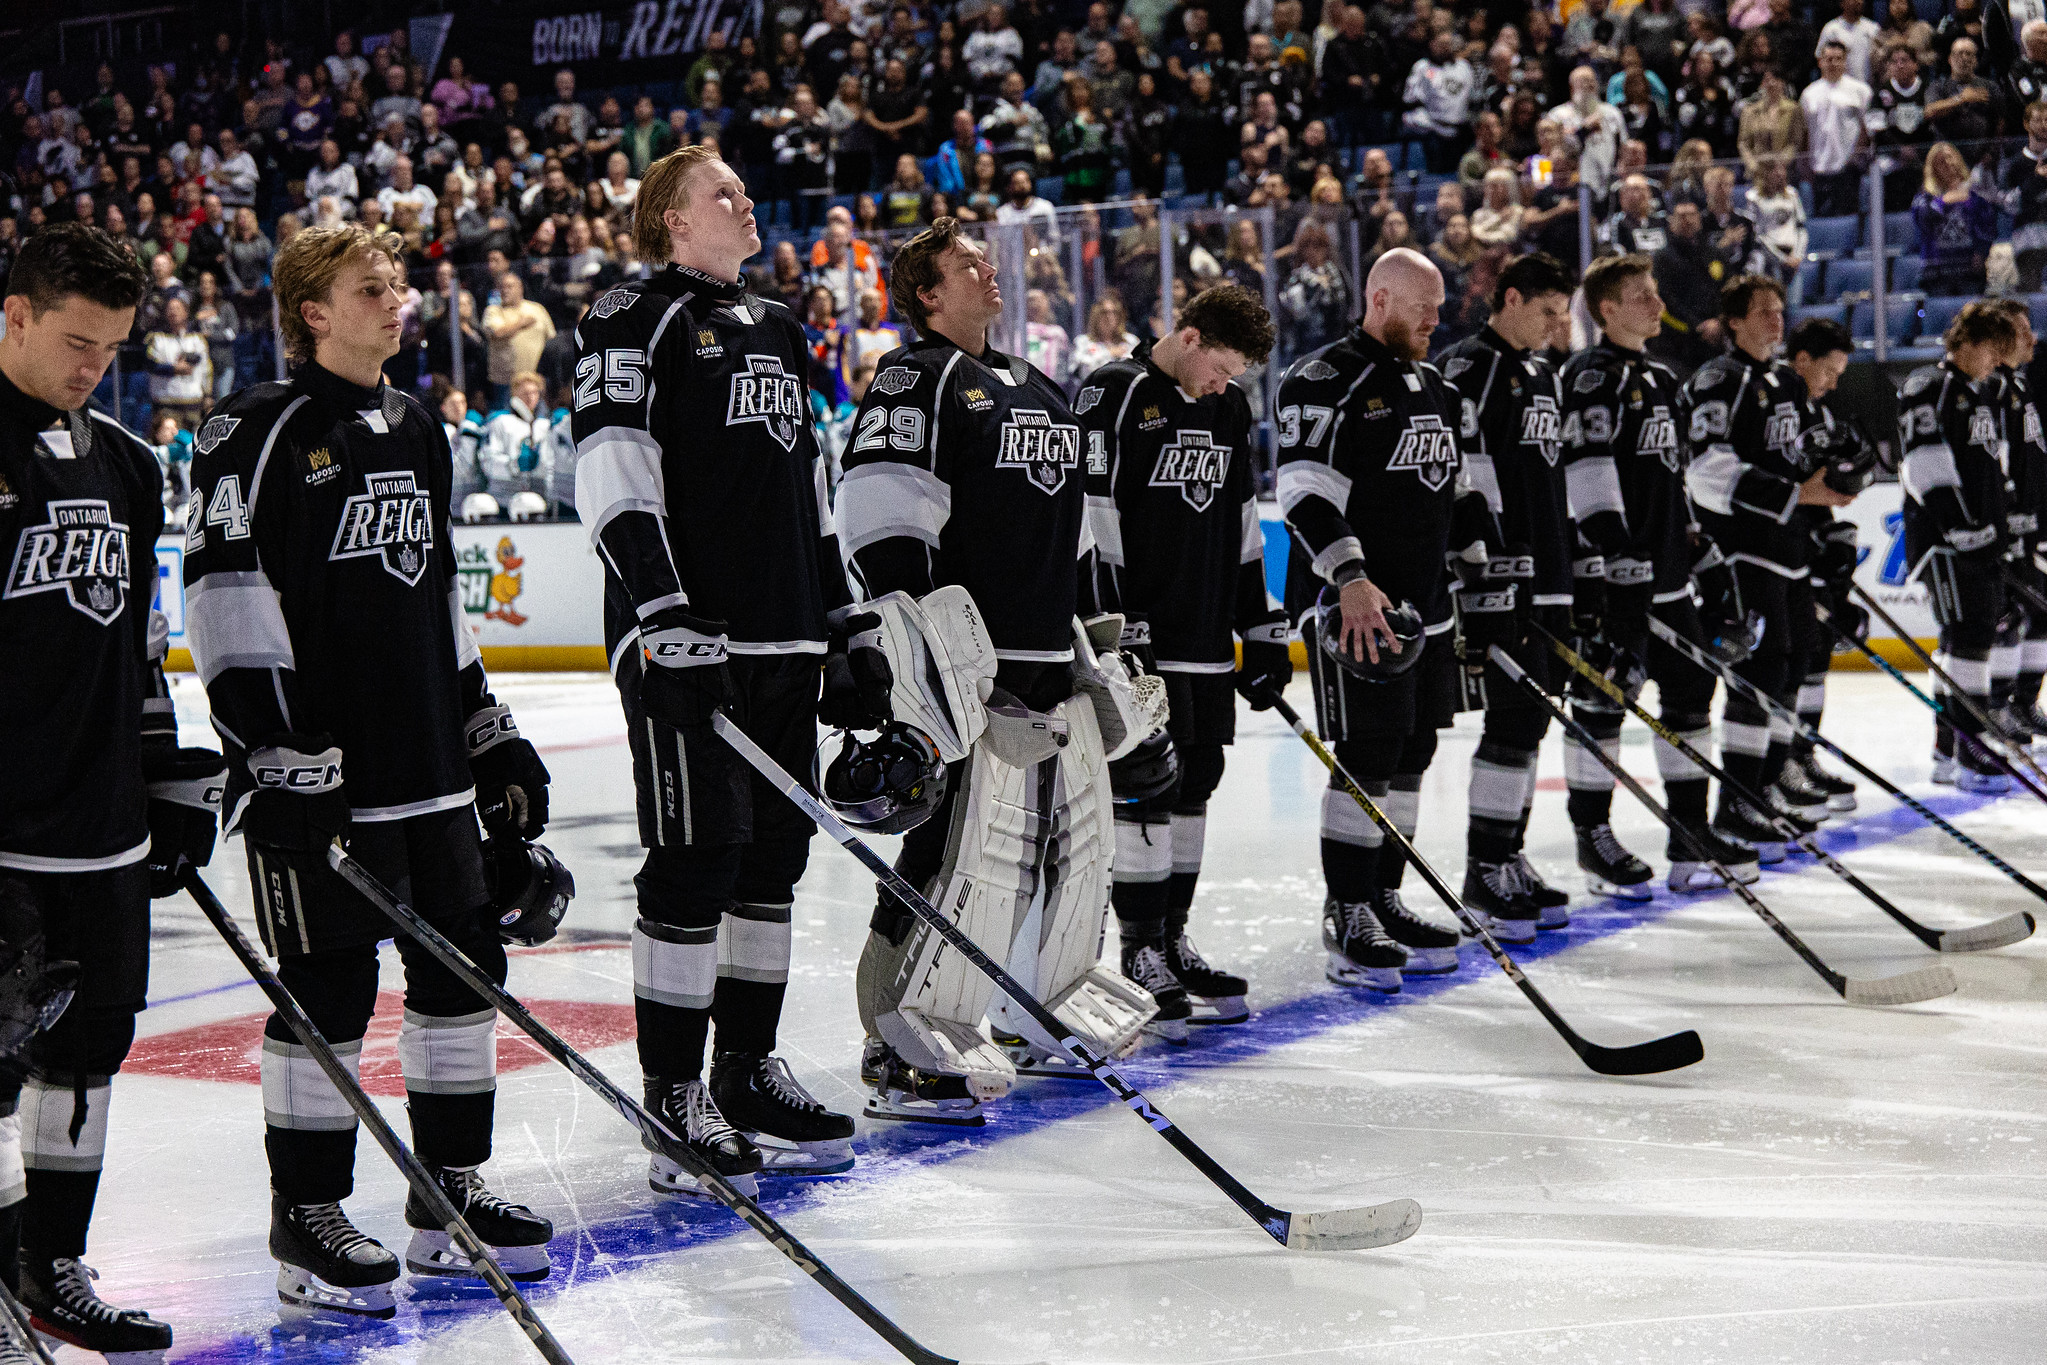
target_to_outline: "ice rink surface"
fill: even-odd
[[[1878,977],[1941,960],[1961,979],[1958,995],[1894,1010],[1845,1005],[1742,905],[1724,894],[1629,905],[1586,898],[1572,859],[1556,734],[1546,743],[1529,851],[1574,897],[1572,929],[1514,953],[1582,1034],[1613,1045],[1696,1027],[1706,1060],[1670,1076],[1611,1080],[1588,1072],[1482,952],[1395,997],[1349,992],[1323,980],[1316,828],[1323,769],[1272,715],[1245,715],[1212,811],[1193,933],[1211,960],[1252,977],[1252,1021],[1139,1052],[1126,1070],[1178,1124],[1266,1200],[1300,1212],[1413,1197],[1425,1212],[1416,1236],[1387,1250],[1309,1255],[1281,1249],[1096,1084],[1027,1080],[979,1131],[862,1123],[855,1171],[827,1181],[767,1184],[764,1202],[840,1274],[931,1349],[976,1362],[1717,1362],[2038,1363],[2046,1320],[2047,946],[2037,939],[1985,954],[1935,956],[1807,858],[1763,877],[1762,897],[1840,971]],[[90,1260],[111,1303],[147,1307],[176,1327],[175,1360],[512,1364],[537,1359],[487,1292],[405,1281],[392,1323],[279,1322],[256,1067],[264,1003],[196,909],[183,899],[158,902],[150,1009],[116,1095]],[[529,1288],[535,1307],[579,1363],[895,1360],[892,1350],[722,1207],[666,1204],[648,1191],[637,1133],[501,1024],[497,1149],[489,1184],[554,1219],[553,1277]],[[575,872],[579,893],[562,939],[513,956],[511,988],[636,1094],[628,940],[638,859],[627,748],[608,678],[530,674],[495,681],[554,773],[549,844]],[[834,1108],[859,1109],[853,974],[875,892],[859,864],[820,837],[797,897],[794,970],[780,1048],[800,1080]],[[1861,810],[1826,826],[1831,849],[1910,912],[1942,928],[2044,906],[1864,783]],[[1880,675],[1836,676],[1824,729],[2032,875],[2047,873],[2047,810],[2024,794],[1987,802],[1928,784],[1928,715]],[[1478,719],[1468,715],[1446,739],[1425,788],[1419,844],[1455,884],[1462,881],[1466,775]],[[364,1230],[403,1250],[403,1180],[364,1136],[349,1211]],[[385,997],[363,1070],[403,1134],[394,996]],[[1664,832],[1622,791],[1615,828],[1661,872]],[[223,844],[206,876],[231,907],[248,914],[242,848]],[[203,693],[189,676],[174,683],[187,742],[207,742]],[[1653,779],[1648,733],[1630,721],[1623,761]],[[1409,904],[1441,912],[1412,874]]]

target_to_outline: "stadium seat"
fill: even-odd
[[[1885,309],[1887,324],[1885,330],[1889,348],[1903,347],[1911,338],[1918,321],[1919,305],[1915,299],[1895,299],[1887,301]],[[1859,347],[1873,347],[1875,331],[1875,308],[1867,301],[1854,304],[1852,310],[1851,333]]]
[[[2047,336],[2047,293],[2035,293],[2027,297],[2033,327],[2037,335]]]
[[[1823,301],[1831,302],[1840,299],[1843,295],[1869,292],[1873,287],[1873,265],[1868,259],[1836,259],[1827,264]]]
[[[1917,291],[1923,260],[1916,252],[1908,252],[1895,258],[1892,264],[1891,287],[1894,292],[1903,293]]]
[[[1813,218],[1807,223],[1809,259],[1829,259],[1850,254],[1856,246],[1859,233],[1859,220],[1853,216]]]
[[[1916,252],[1918,248],[1916,228],[1911,213],[1908,211],[1883,215],[1886,252]]]
[[[1962,307],[1973,300],[1973,296],[1926,297],[1923,304],[1919,334],[1936,344]]]
[[[1812,319],[1824,319],[1846,326],[1848,322],[1848,309],[1846,305],[1834,303],[1795,307],[1789,310],[1786,327],[1787,332],[1799,324]]]
[[[1822,296],[1825,262],[1809,259],[1801,265],[1794,284],[1793,297],[1801,301],[1811,300],[1817,302]]]

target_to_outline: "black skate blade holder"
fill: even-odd
[[[721,709],[713,713],[712,727],[756,770],[876,876],[884,888],[974,966],[1097,1080],[1213,1183],[1272,1238],[1289,1249],[1327,1251],[1377,1248],[1405,1240],[1420,1226],[1421,1208],[1411,1199],[1397,1199],[1376,1205],[1317,1213],[1296,1213],[1267,1204],[1191,1139],[1116,1070],[1112,1062],[1070,1032],[1048,1009],[862,840],[747,736]]]
[[[1552,1006],[1490,932],[1354,778],[1283,696],[1274,690],[1266,694],[1279,715],[1320,760],[1388,839],[1401,851],[1471,936],[1478,940],[1500,968],[1591,1071],[1607,1076],[1651,1075],[1680,1069],[1703,1060],[1703,1044],[1693,1029],[1624,1047],[1601,1046],[1582,1037]]]

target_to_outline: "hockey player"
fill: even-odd
[[[1660,720],[1689,742],[1708,743],[1714,679],[1647,632],[1650,613],[1695,643],[1709,640],[1691,591],[1695,563],[1710,583],[1717,551],[1696,555],[1690,535],[1678,407],[1679,387],[1671,371],[1645,354],[1644,344],[1661,331],[1662,304],[1647,256],[1615,256],[1596,260],[1583,281],[1584,302],[1602,330],[1600,342],[1570,357],[1561,374],[1565,475],[1569,509],[1581,542],[1574,568],[1574,618],[1579,639],[1615,652],[1620,669],[1640,685],[1637,660],[1658,683]],[[1565,747],[1568,804],[1581,866],[1594,893],[1646,901],[1654,872],[1615,838],[1610,821],[1615,779],[1569,735]],[[1716,841],[1708,828],[1708,783],[1704,772],[1659,739],[1654,747],[1667,808],[1737,875],[1752,881],[1756,861],[1747,850]],[[1618,756],[1622,711],[1602,695],[1578,689],[1573,711],[1609,754]],[[1666,846],[1671,890],[1692,891],[1720,884],[1717,875],[1672,831]],[[1724,609],[1717,614],[1716,629],[1726,626]],[[1707,596],[1717,606],[1725,592]]]
[[[1788,365],[1805,385],[1815,423],[1805,433],[1809,445],[1859,444],[1862,438],[1822,401],[1834,391],[1851,357],[1853,342],[1846,329],[1832,319],[1812,318],[1793,326],[1784,344]],[[1802,503],[1793,514],[1811,540],[1810,591],[1837,617],[1850,617],[1859,610],[1846,593],[1858,560],[1855,523],[1835,517],[1830,507]],[[1813,743],[1795,734],[1775,788],[1793,810],[1808,818],[1855,810],[1855,784],[1822,766]],[[1811,647],[1791,676],[1798,678],[1797,711],[1804,724],[1817,731],[1823,716],[1827,678],[1835,646],[1831,631],[1815,630]]]
[[[1733,342],[1732,350],[1702,366],[1683,387],[1683,405],[1693,453],[1685,481],[1703,529],[1733,567],[1744,609],[1760,614],[1765,626],[1749,658],[1735,666],[1741,676],[1789,708],[1796,706],[1805,660],[1824,650],[1811,592],[1809,565],[1815,546],[1797,508],[1846,506],[1853,498],[1829,486],[1825,467],[1809,467],[1803,434],[1817,421],[1805,384],[1789,364],[1773,358],[1784,334],[1783,288],[1773,279],[1746,274],[1731,281],[1721,290],[1722,319]],[[1722,767],[1798,824],[1810,824],[1788,798],[1770,792],[1789,754],[1790,729],[1743,695],[1730,692],[1722,709]],[[1754,810],[1723,788],[1713,826],[1723,838],[1753,848],[1764,866],[1783,861],[1784,845],[1767,812]]]
[[[1494,287],[1491,318],[1484,331],[1445,352],[1441,368],[1462,398],[1461,432],[1467,468],[1487,467],[1500,496],[1501,554],[1531,558],[1518,612],[1562,639],[1570,634],[1573,543],[1560,461],[1562,408],[1556,374],[1539,354],[1558,318],[1568,318],[1572,278],[1556,259],[1537,252],[1507,261]],[[1545,884],[1521,850],[1535,793],[1537,751],[1550,716],[1493,665],[1484,665],[1484,727],[1469,779],[1465,901],[1490,916],[1503,939],[1527,941],[1537,929],[1568,926],[1568,895]],[[1554,657],[1544,636],[1534,632],[1515,642],[1516,660],[1539,684],[1551,690]],[[1412,953],[1408,971],[1424,970]]]
[[[354,1066],[378,997],[378,944],[394,927],[326,865],[334,838],[498,982],[507,961],[486,891],[478,813],[500,838],[535,837],[546,824],[548,772],[489,687],[461,607],[450,528],[451,453],[437,416],[383,380],[380,367],[401,344],[402,245],[394,235],[341,224],[302,230],[276,257],[274,275],[285,336],[299,368],[289,383],[260,383],[229,398],[198,432],[185,563],[188,640],[229,760],[223,825],[244,835],[260,930],[283,982],[346,1063]],[[352,1192],[357,1117],[278,1014],[266,1023],[262,1073],[273,1208],[269,1242],[283,1302],[389,1318],[398,1258],[352,1225],[339,1204]],[[398,936],[407,989],[398,1043],[416,1152],[509,1275],[528,1280],[548,1274],[549,1221],[488,1191],[478,1172],[491,1153],[495,1081],[495,1009],[408,937]],[[415,1274],[464,1277],[475,1271],[416,1196],[404,1214],[413,1233],[404,1262]]]
[[[683,148],[655,163],[642,180],[635,230],[636,254],[664,268],[600,296],[578,328],[573,427],[578,446],[578,506],[606,569],[605,631],[632,748],[644,865],[635,878],[634,995],[647,1104],[721,1173],[752,1187],[752,1173],[818,1174],[850,1168],[853,1121],[818,1104],[774,1054],[790,964],[793,895],[815,826],[709,728],[720,706],[790,772],[810,769],[820,714],[835,727],[878,725],[887,695],[886,665],[864,649],[850,659],[826,618],[850,600],[825,492],[827,471],[806,409],[804,336],[793,314],[747,289],[740,266],[760,248],[751,201],[735,171],[706,148]],[[660,1193],[701,1198],[696,1179],[656,1152],[649,1182]],[[708,1087],[701,1077],[712,1023],[717,1034]]]
[[[1424,256],[1401,247],[1382,255],[1367,277],[1365,314],[1348,335],[1294,363],[1278,392],[1279,496],[1294,541],[1286,582],[1286,612],[1303,624],[1316,691],[1318,726],[1343,764],[1405,835],[1416,829],[1422,778],[1436,750],[1439,730],[1453,723],[1459,691],[1445,559],[1451,540],[1453,502],[1459,501],[1461,400],[1425,358],[1445,292],[1441,275]],[[1322,802],[1321,849],[1327,892],[1322,921],[1327,976],[1340,984],[1397,992],[1403,967],[1418,954],[1432,971],[1454,968],[1458,937],[1405,907],[1398,894],[1405,859],[1382,850],[1383,834],[1333,776]],[[1365,682],[1326,657],[1325,634],[1353,659],[1373,661],[1399,648],[1387,612],[1410,603],[1425,630],[1418,661],[1389,681]],[[1495,587],[1473,579],[1458,595],[1490,610],[1466,613],[1466,645],[1511,644],[1514,584]],[[1334,590],[1336,611],[1316,609],[1325,585]],[[1491,568],[1481,548],[1478,568]]]
[[[1157,731],[1163,715],[1134,716],[1106,675],[1124,673],[1114,616],[1085,633],[1075,615],[1086,519],[1081,430],[1062,390],[1028,363],[991,347],[986,333],[1003,308],[994,265],[952,218],[942,218],[899,250],[891,266],[891,299],[919,339],[883,357],[845,453],[838,511],[851,564],[871,604],[935,605],[933,598],[963,605],[984,648],[945,651],[956,667],[937,670],[960,728],[946,745],[950,769],[945,803],[905,837],[898,869],[1035,993],[1070,1029],[1108,1056],[1129,1048],[1157,1008],[1151,995],[1097,960],[1108,910],[1111,815],[1109,764]],[[1019,1065],[1047,1071],[1059,1053],[1027,1017],[999,1011],[1000,1046],[981,1032],[993,986],[884,893],[858,968],[869,1115],[946,1123],[981,1123],[980,1104],[1008,1093]]]
[[[1942,338],[1946,358],[1909,374],[1899,396],[1899,440],[1906,549],[1911,576],[1925,585],[1940,633],[1938,661],[1965,693],[1987,708],[1991,691],[1990,657],[2007,596],[1999,572],[2010,504],[2002,458],[2004,435],[1997,368],[2019,341],[2011,320],[1991,301],[1978,300],[1963,307]],[[1978,726],[1967,710],[1954,705],[1936,725],[1935,781],[1950,780],[1968,792],[2008,791],[2009,779],[1970,736]]]
[[[176,721],[160,669],[169,627],[152,605],[156,584],[155,543],[163,524],[160,473],[147,446],[85,404],[127,336],[147,280],[119,242],[88,226],[42,228],[23,246],[7,281],[0,375],[0,560],[10,567],[0,599],[0,747],[8,775],[0,801],[0,930],[7,978],[0,1007],[0,1278],[26,1302],[42,1332],[89,1350],[157,1361],[172,1342],[172,1329],[139,1310],[117,1310],[96,1297],[83,1257],[103,1163],[112,1079],[128,1053],[147,988],[151,897],[176,893],[181,866],[209,861],[219,788],[220,755],[177,747]],[[22,1054],[33,1029],[58,1009],[63,1016]],[[30,1358],[3,1346],[0,1362]]]
[[[1122,937],[1122,973],[1150,991],[1160,1008],[1154,1025],[1233,1023],[1246,1019],[1246,979],[1209,967],[1185,931],[1200,870],[1208,802],[1224,771],[1224,747],[1234,739],[1235,702],[1230,679],[1255,710],[1291,680],[1286,621],[1266,592],[1263,533],[1256,511],[1254,417],[1236,377],[1267,359],[1275,334],[1264,306],[1246,290],[1224,285],[1204,291],[1178,312],[1173,333],[1093,372],[1074,401],[1087,448],[1088,517],[1095,551],[1081,588],[1083,611],[1122,613],[1125,641],[1153,655],[1170,701],[1168,727],[1181,772],[1177,792],[1146,802],[1117,802],[1112,898]],[[1242,643],[1242,663],[1233,660],[1232,628]]]
[[[2010,498],[2004,569],[2041,595],[2047,583],[2035,562],[2035,552],[2042,539],[2042,512],[2047,509],[2047,438],[2043,433],[2037,395],[2027,372],[2037,345],[2025,300],[2004,297],[1994,304],[2013,325],[2016,341],[1998,371],[2003,401],[2002,420]],[[1993,692],[1999,722],[2033,744],[2047,737],[2047,719],[2036,714],[2041,676],[2047,669],[2047,610],[2007,585],[2008,604],[1993,661]]]

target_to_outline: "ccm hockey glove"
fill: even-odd
[[[312,736],[287,733],[272,737],[265,746],[250,753],[246,762],[255,786],[240,824],[248,842],[287,854],[309,854],[322,865],[328,845],[348,828],[351,812],[343,789],[342,754],[327,735]]]
[[[470,715],[464,727],[479,819],[492,835],[512,833],[530,841],[542,833],[547,822],[550,774],[532,745],[520,735],[508,707],[492,704]]]
[[[180,875],[187,865],[198,869],[207,865],[214,847],[226,768],[225,756],[211,750],[145,743],[142,752],[142,769],[147,791],[147,819],[152,840],[147,860],[151,896],[159,898],[175,894],[181,888]]]
[[[707,725],[714,711],[730,703],[735,695],[728,664],[726,623],[697,617],[673,606],[661,610],[642,623],[640,640],[643,662],[639,701],[648,716],[675,729]]]
[[[818,710],[819,718],[825,725],[844,730],[880,730],[894,718],[891,697],[894,680],[887,656],[878,643],[880,620],[877,614],[842,609],[831,614],[831,645],[824,661],[821,693]]]
[[[1264,621],[1241,632],[1241,660],[1235,679],[1236,690],[1256,712],[1270,709],[1275,696],[1283,692],[1292,680],[1293,671],[1288,642],[1288,627],[1284,613],[1275,611]]]

